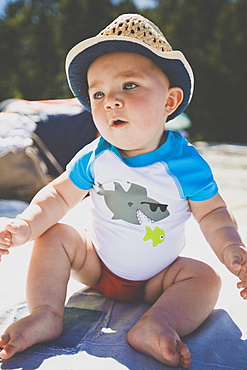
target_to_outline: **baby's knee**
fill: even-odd
[[[185,257],[181,257],[178,261],[177,265],[173,272],[177,273],[175,276],[175,282],[179,282],[189,280],[191,279],[196,282],[196,285],[205,291],[205,295],[207,293],[213,297],[217,299],[221,286],[221,280],[219,275],[212,267],[205,263],[201,261]]]
[[[76,245],[80,243],[81,243],[81,237],[79,233],[71,226],[66,224],[61,223],[57,223],[44,232],[44,233],[35,240],[34,245],[38,247],[47,248],[59,246],[62,247],[68,252],[72,249],[73,250]]]
[[[62,223],[57,223],[51,227],[39,237],[35,240],[34,245],[34,249],[40,253],[47,255],[52,254],[61,257],[62,255],[68,258],[69,262],[71,265],[72,269],[77,268],[78,261],[83,264],[87,254],[87,249],[86,236],[84,237],[83,233],[79,233],[76,229],[69,225]]]
[[[198,266],[197,271],[198,277],[204,280],[205,284],[207,284],[209,290],[217,295],[218,295],[221,288],[221,279],[219,275],[212,267],[205,263],[198,261],[197,262]]]
[[[70,226],[60,223],[56,223],[56,224],[52,226],[48,229],[35,240],[36,245],[37,244],[41,244],[39,243],[45,241],[58,240],[63,239],[64,235],[68,234],[67,233],[67,230]]]

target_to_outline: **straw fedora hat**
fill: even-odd
[[[90,103],[88,94],[87,75],[87,71],[91,63],[99,57],[105,54],[113,52],[131,52],[140,54],[150,59],[163,70],[170,82],[170,87],[180,87],[183,91],[184,95],[183,100],[176,110],[168,118],[168,120],[172,119],[184,111],[192,98],[194,83],[193,73],[189,64],[181,51],[173,50],[168,42],[159,28],[150,21],[139,14],[123,14],[116,19],[96,36],[85,40],[79,43],[70,50],[66,59],[66,72],[70,88],[74,94],[85,108],[90,111]]]

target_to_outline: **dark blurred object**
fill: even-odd
[[[41,101],[32,101],[17,99],[7,99],[0,103],[0,111],[7,113],[16,113],[27,116],[37,124],[35,132],[52,154],[64,170],[66,165],[79,150],[96,138],[97,134],[97,130],[94,124],[91,114],[82,107],[78,100],[74,98],[72,99],[49,100]],[[54,177],[58,175],[57,171],[44,154],[41,151],[40,154],[48,168],[48,174]]]
[[[27,202],[29,202],[38,191],[48,182],[47,171],[47,167],[39,154],[39,150],[35,144],[34,130],[37,126],[29,117],[15,113],[8,113],[0,112],[0,167],[1,171],[0,182],[0,199],[11,200],[21,200]]]

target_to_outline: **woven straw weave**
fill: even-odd
[[[98,34],[101,36],[127,36],[132,37],[138,39],[147,44],[161,51],[167,52],[168,51],[173,51],[170,45],[167,41],[162,33],[157,26],[155,26],[152,22],[141,16],[136,14],[127,14],[119,17],[103,30]]]

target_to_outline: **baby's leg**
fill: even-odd
[[[180,257],[173,264],[147,282],[145,294],[145,298],[148,303],[154,303],[150,309],[146,312],[130,331],[128,334],[128,342],[137,350],[153,357],[163,363],[173,366],[181,366],[187,369],[190,365],[191,361],[190,353],[185,343],[180,340],[180,337],[187,335],[196,329],[207,317],[211,312],[217,300],[220,287],[220,280],[217,274],[208,266],[201,262],[186,258]]]
[[[62,333],[62,321],[68,281],[70,276],[71,271],[80,276],[80,278],[85,284],[92,285],[96,284],[100,276],[101,270],[100,264],[95,251],[86,233],[81,235],[74,229],[68,225],[58,224],[51,228],[39,238],[35,242],[28,275],[27,288],[27,298],[30,315],[19,320],[10,325],[0,339],[0,346],[2,350],[0,353],[0,358],[6,359],[36,343],[51,340],[56,338]]]

